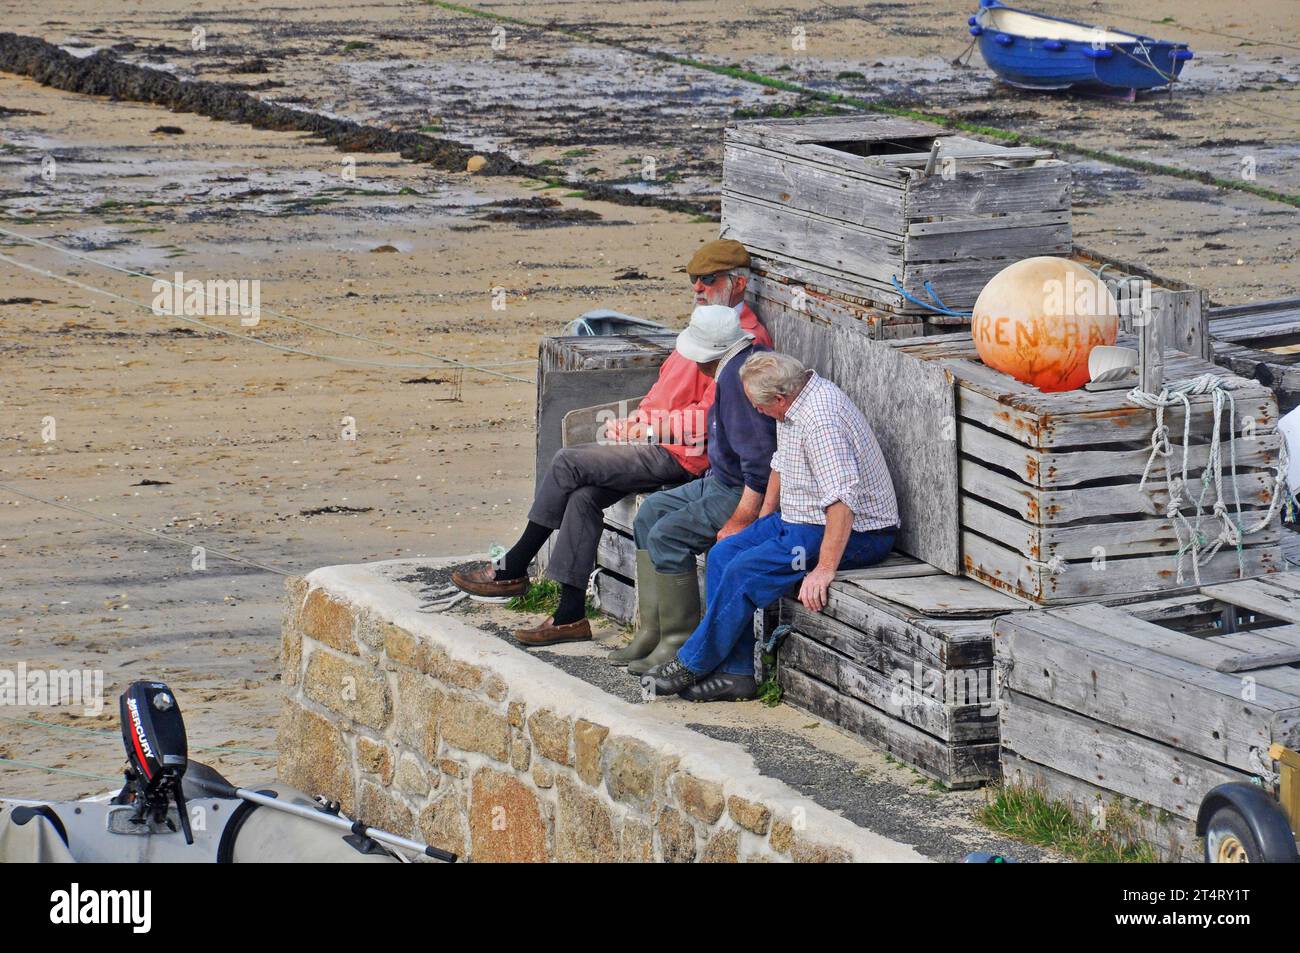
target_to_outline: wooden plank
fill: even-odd
[[[1282,589],[1289,593],[1295,593],[1300,596],[1300,572],[1292,571],[1288,571],[1271,575],[1266,581],[1270,586]]]
[[[1175,291],[1161,288],[1152,290],[1151,299],[1155,320],[1164,325],[1162,339],[1173,350],[1193,355],[1207,361],[1213,359],[1207,322],[1203,313],[1204,301],[1204,291]]]
[[[1253,671],[1280,666],[1286,666],[1300,662],[1300,649],[1293,648],[1267,652],[1251,652],[1241,653],[1218,663],[1216,669],[1222,673],[1235,673]]]
[[[1013,473],[1028,485],[1037,488],[1051,488],[1077,485],[1088,481],[1128,476],[1139,480],[1149,458],[1151,449],[1047,451],[1027,447],[963,420],[959,428],[961,452],[981,462],[991,462]],[[1272,430],[1250,437],[1241,437],[1221,445],[1224,460],[1235,451],[1238,471],[1256,467],[1275,467],[1282,436]],[[1210,446],[1199,442],[1187,448],[1187,464],[1190,475],[1198,476],[1208,461]],[[1183,445],[1171,441],[1171,465],[1177,468],[1182,466]]]
[[[772,337],[775,351],[795,356],[808,367],[815,369],[819,374],[833,380],[833,364],[836,337],[832,326],[812,315],[801,315],[784,308],[765,308],[763,320]]]
[[[1045,561],[1053,559],[1076,560],[1111,558],[1162,553],[1177,553],[1183,544],[1179,539],[1173,521],[1151,516],[1130,520],[1069,526],[1039,526],[983,503],[977,495],[965,494],[962,500],[962,525],[991,538],[1000,540],[1026,557]],[[1253,545],[1278,543],[1281,535],[1280,526],[1275,524],[1251,535],[1248,540]],[[1263,513],[1244,506],[1243,513],[1248,521],[1257,521]]]
[[[596,562],[598,566],[608,569],[626,578],[635,580],[636,574],[635,543],[633,539],[607,527],[602,533],[598,542]]]
[[[1030,257],[1045,248],[1065,248],[1070,244],[1072,235],[1068,212],[1026,213],[1019,216],[969,221],[945,221],[937,223],[910,225],[904,245],[904,258],[909,268],[916,264],[932,262],[951,263],[967,259],[988,260],[991,248],[996,248],[999,255],[1005,258]]]
[[[1096,631],[1104,631],[1113,639],[1138,646],[1211,669],[1237,653],[1218,644],[1137,619],[1116,608],[1092,604],[1052,609],[1053,618],[1073,622]],[[1260,672],[1254,676],[1257,694],[1261,686],[1281,692],[1295,699],[1294,703],[1286,702],[1286,707],[1300,706],[1300,671],[1283,669]],[[1267,705],[1277,708],[1280,703],[1268,701]]]
[[[1251,783],[1252,775],[1034,699],[1014,691],[1004,690],[1000,725],[1002,745],[1026,759],[1051,766],[1064,773],[1189,819],[1194,819],[1203,796],[1218,784],[1236,782]]]
[[[1097,818],[1119,813],[1118,821],[1122,826],[1117,833],[1125,842],[1142,841],[1151,846],[1160,860],[1167,863],[1199,863],[1202,859],[1201,841],[1196,837],[1194,824],[1176,815],[1152,810],[1138,799],[1124,798],[1105,788],[1065,774],[1050,767],[1027,760],[1011,750],[1003,748],[1000,757],[1004,784],[1021,789],[1036,789],[1048,800],[1065,805],[1080,825],[1089,828],[1097,823]]]
[[[630,494],[608,507],[605,511],[605,524],[628,535],[632,535],[635,516],[641,501],[644,497],[640,494]]]
[[[997,711],[993,702],[991,669],[957,671],[946,673],[910,667],[889,667],[882,671],[849,659],[797,630],[782,641],[780,664],[791,666],[899,720],[946,741],[957,743],[984,743],[997,741]]]
[[[1015,595],[1046,605],[1059,604],[1103,597],[1110,598],[1167,590],[1178,585],[1176,557],[1168,555],[1108,559],[1096,562],[1067,562],[1056,571],[1037,565],[1018,551],[970,530],[965,530],[962,537],[964,574]],[[1277,571],[1281,565],[1280,549],[1275,543],[1246,548],[1241,552],[1247,578]],[[1238,579],[1240,571],[1235,551],[1222,550],[1201,566],[1201,578],[1206,584]],[[1181,585],[1190,586],[1194,583],[1190,561],[1184,563],[1185,578]]]
[[[886,236],[876,231],[832,219],[821,215],[747,197],[725,194],[721,198],[727,235],[766,258],[776,258],[830,268],[888,287],[891,275],[902,276],[903,244],[901,237]]]
[[[1300,622],[1300,603],[1287,590],[1270,586],[1262,580],[1249,579],[1222,585],[1202,586],[1201,593],[1216,599],[1289,622]]]
[[[1002,170],[965,170],[958,168],[954,177],[948,180],[939,175],[910,182],[907,190],[905,214],[908,221],[923,220],[937,217],[972,216],[1009,212],[1070,209],[1070,166],[1063,162],[1047,162],[1027,168]]]
[[[916,360],[894,348],[877,344],[842,328],[834,332],[830,378],[856,403],[873,429],[888,466],[898,505],[901,529],[894,547],[952,575],[960,571],[958,483],[958,449],[955,437],[956,406],[954,380],[944,366]]]
[[[600,610],[620,623],[628,623],[636,619],[636,601],[635,588],[623,580],[607,572],[600,572],[596,578],[596,592]]]
[[[1300,698],[1265,685],[1255,686],[1252,699],[1245,701],[1242,680],[1193,661],[1182,660],[1155,649],[1135,645],[1061,617],[1059,610],[1019,613],[1003,617],[994,624],[994,652],[1005,675],[1002,687],[1242,770],[1248,770],[1274,737],[1274,730],[1288,731],[1291,725],[1300,724]]]
[[[853,580],[857,587],[888,601],[900,604],[926,616],[937,617],[985,617],[1026,608],[1024,601],[962,578],[948,575],[935,578],[909,579]]]
[[[1085,447],[1101,443],[1148,442],[1154,425],[1154,413],[1128,403],[1126,393],[1070,391],[1063,395],[1047,395],[998,372],[969,361],[957,361],[951,368],[959,380],[959,407],[964,418],[1033,448]],[[1276,399],[1266,387],[1231,376],[1229,382],[1237,385],[1234,398],[1238,419],[1231,424],[1239,429],[1249,419],[1257,431],[1272,429],[1277,420]],[[1212,431],[1212,399],[1208,394],[1189,398],[1192,410],[1192,434],[1200,439]],[[1182,408],[1171,408],[1165,415],[1172,432],[1182,435],[1184,428]],[[1189,365],[1190,372],[1223,374],[1218,367],[1197,361]],[[1228,424],[1225,420],[1223,433],[1228,433]],[[925,341],[916,346],[926,348]]]
[[[751,254],[751,270],[824,289],[899,314],[915,314],[926,311],[906,301],[900,293],[889,284],[870,280],[830,266],[824,262],[812,262],[767,255],[758,249],[749,249]],[[737,238],[725,216],[722,221],[720,238]],[[930,321],[930,314],[926,312],[923,319]]]
[[[901,654],[942,669],[987,666],[992,661],[991,620],[936,620],[908,614],[903,607],[876,598],[849,583],[838,582],[832,584],[828,597],[828,605],[820,615],[841,623],[848,629],[841,642],[852,647],[845,653],[863,662],[878,658],[883,646]],[[789,622],[800,606],[792,600],[782,600],[782,621]]]
[[[840,168],[834,168],[793,155],[746,145],[728,144],[724,146],[723,195],[753,199],[810,212],[874,230],[885,237],[901,238],[903,223],[903,192],[893,184],[882,184],[878,178]]]
[[[941,574],[942,570],[900,552],[892,552],[884,561],[864,568],[839,571],[836,576],[836,580],[860,580],[898,578],[914,578]]]
[[[1168,484],[1162,481],[1151,481],[1140,490],[1137,483],[1088,487],[1065,487],[1049,490],[1036,489],[1015,478],[988,468],[971,459],[963,458],[960,467],[960,477],[963,490],[963,508],[973,498],[1014,511],[1020,518],[1036,525],[1050,526],[1124,515],[1164,516],[1168,507]],[[1264,469],[1239,472],[1235,481],[1224,476],[1225,499],[1235,499],[1234,490],[1246,507],[1267,506],[1272,494],[1272,474]]]
[[[841,692],[789,666],[780,666],[777,679],[783,690],[783,701],[827,720],[954,789],[973,788],[999,777],[998,744],[951,745]]]

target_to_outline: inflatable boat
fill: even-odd
[[[365,825],[342,814],[337,805],[276,783],[250,790],[236,787],[211,767],[188,760],[185,729],[176,700],[164,682],[134,682],[122,694],[119,705],[127,760],[124,786],[116,794],[76,801],[0,800],[0,862],[85,863],[254,863],[258,862],[397,863],[421,856],[454,863],[456,855]]]

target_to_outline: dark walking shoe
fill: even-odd
[[[681,691],[679,697],[683,699],[696,702],[719,701],[745,701],[755,699],[758,694],[758,685],[753,675],[740,675],[716,672]]]
[[[525,595],[528,591],[530,583],[526,575],[515,579],[505,580],[496,580],[496,568],[491,563],[472,570],[452,572],[451,583],[461,590],[473,596],[488,597],[509,597]]]
[[[514,638],[526,647],[541,647],[570,642],[589,641],[593,638],[589,620],[584,618],[571,623],[556,626],[552,615],[537,627],[514,630]]]
[[[677,694],[693,684],[698,680],[699,676],[674,657],[643,677],[643,681],[653,686],[653,694],[657,696],[667,696]]]

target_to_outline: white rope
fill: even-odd
[[[588,582],[586,595],[591,601],[592,607],[598,612],[601,608],[601,603],[597,584],[597,580],[602,571],[602,567],[596,567],[590,575]]]
[[[1228,379],[1211,374],[1204,375],[1164,387],[1158,396],[1135,388],[1127,395],[1130,402],[1156,413],[1150,452],[1138,489],[1144,489],[1158,460],[1163,467],[1169,496],[1166,514],[1174,528],[1179,546],[1177,556],[1177,583],[1184,583],[1184,565],[1189,554],[1196,586],[1201,584],[1200,568],[1228,544],[1236,550],[1239,577],[1245,577],[1243,538],[1269,527],[1281,503],[1287,465],[1286,441],[1281,442],[1269,508],[1257,523],[1246,527],[1237,480],[1234,386]],[[1200,478],[1201,492],[1194,500],[1189,494],[1189,455],[1191,439],[1192,396],[1211,395],[1213,420],[1207,456]],[[1173,452],[1164,413],[1168,407],[1182,406],[1184,415],[1182,454],[1177,476],[1171,462]],[[1228,462],[1232,482],[1234,518],[1224,497],[1222,427],[1225,405],[1229,414]],[[1206,517],[1218,521],[1219,531],[1208,543],[1201,524]],[[1208,515],[1204,511],[1211,488],[1214,496]],[[1183,509],[1193,507],[1192,519]]]

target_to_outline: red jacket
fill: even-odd
[[[657,382],[643,399],[632,419],[648,421],[652,415],[666,415],[671,424],[671,442],[661,444],[691,475],[700,475],[708,468],[707,445],[707,415],[715,395],[715,380],[700,372],[698,364],[684,357],[674,350],[662,365]],[[740,320],[742,329],[754,335],[756,341],[770,348],[772,344],[770,334],[747,303],[742,306]]]

